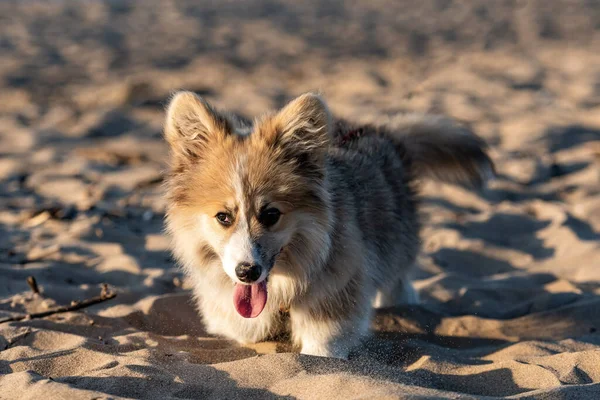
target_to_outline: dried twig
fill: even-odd
[[[86,299],[80,302],[74,300],[69,306],[58,306],[43,312],[8,317],[0,319],[0,323],[19,321],[29,319],[43,318],[50,315],[74,311],[82,309],[108,300],[116,297],[116,293],[109,290],[107,285],[104,284],[100,295],[92,298]]]
[[[36,281],[35,277],[31,276],[28,276],[26,280],[27,282],[27,283],[34,294],[38,294],[40,293],[39,288]]]

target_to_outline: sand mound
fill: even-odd
[[[97,296],[105,282],[118,296],[77,312],[0,324],[0,399],[317,398],[596,398],[600,396],[600,180],[600,57],[598,49],[600,14],[592,2],[444,2],[343,2],[284,4],[259,0],[198,5],[194,2],[5,2],[0,5],[0,50],[0,319],[44,310]],[[160,187],[167,149],[161,138],[164,102],[176,87],[193,90],[248,117],[277,106],[302,91],[321,89],[335,114],[361,121],[381,121],[407,110],[443,112],[469,124],[491,144],[499,176],[484,192],[428,183],[423,187],[424,251],[416,281],[423,305],[379,311],[373,324],[374,336],[348,362],[293,354],[285,343],[263,343],[247,348],[206,334],[192,305],[187,284],[172,262],[163,232],[164,203]],[[34,275],[41,293],[33,294],[25,279]]]

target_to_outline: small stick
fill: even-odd
[[[27,319],[34,319],[43,318],[50,315],[74,311],[82,309],[114,298],[117,294],[114,292],[110,292],[107,285],[103,283],[101,294],[98,296],[87,299],[80,302],[74,301],[68,306],[59,306],[43,312],[8,317],[0,319],[0,323],[19,321]]]
[[[31,290],[34,294],[38,294],[40,293],[39,288],[37,284],[36,280],[34,276],[28,276],[26,279],[27,284],[28,284]]]

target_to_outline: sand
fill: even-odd
[[[497,397],[555,399],[600,398],[600,52],[600,7],[585,1],[372,1],[287,4],[274,1],[218,2],[116,1],[73,2],[6,1],[0,7],[0,318],[42,311],[97,296],[105,282],[118,297],[80,311],[0,324],[0,399],[335,398],[482,398]],[[431,183],[424,184],[423,209],[427,221],[423,234],[423,253],[415,282],[424,304],[379,312],[373,324],[374,337],[347,361],[297,355],[284,343],[263,343],[248,349],[205,333],[191,302],[188,284],[173,263],[163,231],[164,204],[161,186],[167,148],[160,138],[164,104],[170,93],[179,88],[193,90],[222,107],[250,116],[281,105],[304,90],[321,90],[335,114],[360,121],[383,121],[407,110],[441,112],[467,123],[491,144],[499,175],[484,192]],[[25,281],[34,275],[41,292],[35,295]]]

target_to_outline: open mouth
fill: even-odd
[[[239,315],[245,318],[257,318],[262,312],[266,304],[268,297],[268,293],[267,284],[269,279],[267,274],[267,278],[259,283],[251,284],[246,284],[236,283],[234,288],[233,299],[235,308]],[[282,247],[271,259],[270,266],[268,269],[269,273],[273,267],[276,259],[283,250]]]
[[[243,318],[255,318],[259,316],[263,310],[266,304],[268,295],[267,290],[267,281],[266,279],[259,283],[248,285],[236,283],[234,288],[233,299],[236,310]]]

